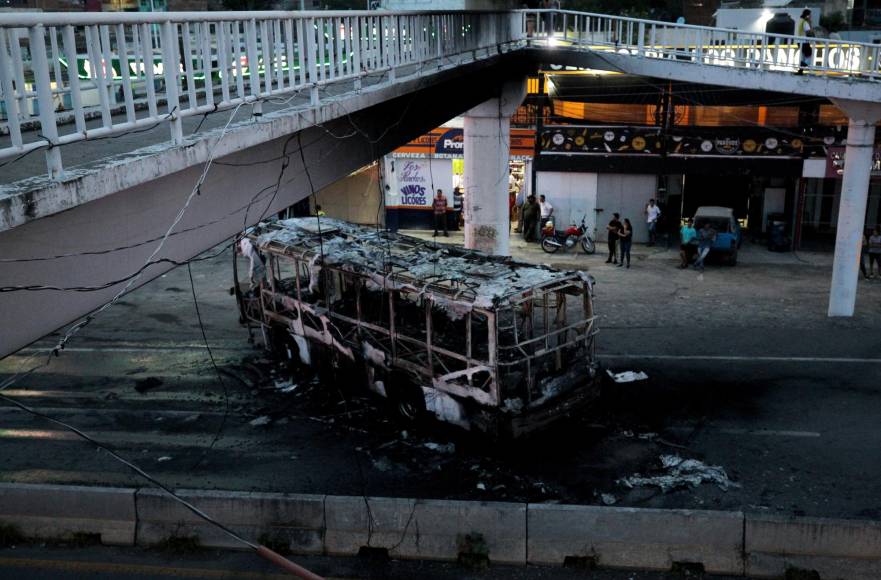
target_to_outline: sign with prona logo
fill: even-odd
[[[438,139],[435,146],[435,153],[440,154],[462,154],[464,150],[464,131],[460,128],[452,128],[445,131]]]

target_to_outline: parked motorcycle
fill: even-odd
[[[553,222],[549,221],[544,225],[541,234],[541,245],[543,250],[548,253],[554,253],[561,248],[567,250],[576,246],[579,242],[585,253],[590,254],[596,253],[595,243],[587,233],[585,222],[585,218],[583,216],[580,226],[576,226],[574,223],[564,230],[555,230]]]

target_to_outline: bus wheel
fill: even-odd
[[[412,423],[418,421],[425,415],[426,411],[425,401],[421,389],[406,378],[399,375],[391,377],[390,384],[386,385],[386,389],[389,401],[394,412],[399,418],[408,423]]]

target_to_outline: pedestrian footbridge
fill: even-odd
[[[466,199],[472,204],[466,237],[469,245],[505,253],[508,239],[500,227],[508,203],[503,192],[508,120],[523,96],[523,79],[539,65],[559,65],[718,85],[824,97],[836,102],[851,118],[830,314],[852,314],[856,262],[870,166],[861,167],[881,112],[881,46],[836,40],[762,34],[558,10],[387,12],[20,13],[0,14],[0,116],[7,119],[0,141],[0,303],[7,320],[0,332],[0,357],[101,306],[125,289],[131,289],[291,204],[456,115],[465,113],[466,165],[481,168],[468,174]],[[813,47],[811,61],[799,75],[799,50],[807,42]]]

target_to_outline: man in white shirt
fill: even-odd
[[[541,217],[540,228],[544,228],[544,226],[549,219],[553,216],[554,209],[551,203],[547,201],[545,195],[540,195],[540,215]]]
[[[650,199],[645,211],[649,235],[649,241],[648,245],[651,246],[655,245],[656,241],[656,234],[657,222],[661,214],[660,208],[656,204],[654,199]]]

